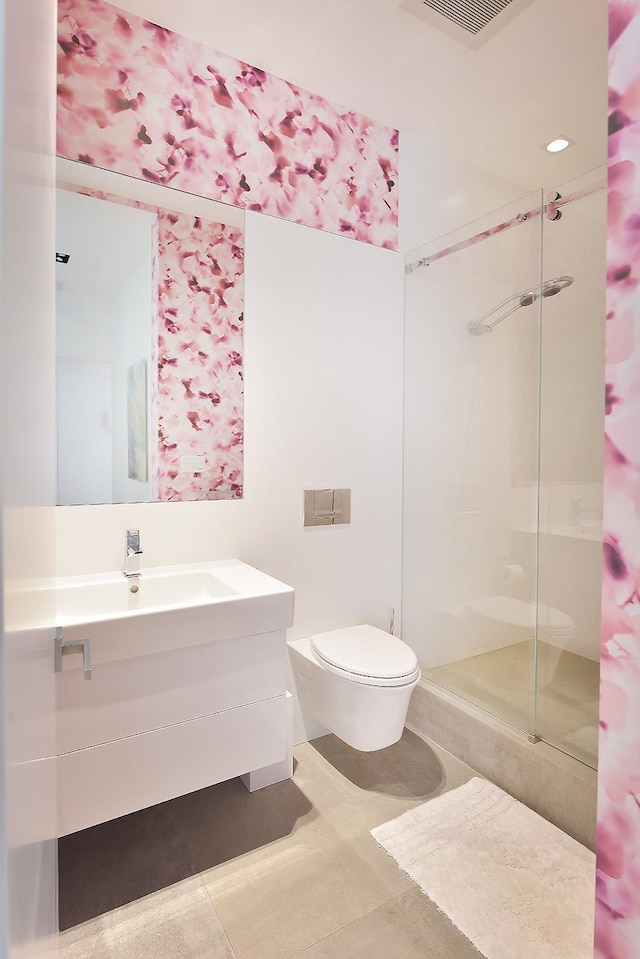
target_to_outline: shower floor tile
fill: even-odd
[[[69,927],[60,936],[60,959],[213,959],[297,959],[304,956],[419,956],[428,945],[430,959],[482,959],[476,949],[435,907],[372,838],[368,831],[422,802],[464,783],[477,773],[434,744],[405,729],[403,739],[393,747],[373,753],[357,753],[331,735],[296,748],[294,779],[250,794],[237,779],[60,839],[60,891],[62,924]]]
[[[599,663],[571,652],[562,650],[544,643],[539,643],[538,664],[539,685],[537,700],[537,733],[545,740],[592,766],[597,766],[599,703]],[[446,665],[423,670],[426,677],[462,697],[488,710],[500,718],[524,730],[531,728],[534,707],[532,681],[532,642],[521,642]]]

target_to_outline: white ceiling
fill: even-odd
[[[515,19],[477,51],[470,50],[401,8],[401,0],[255,0],[153,0],[119,0],[118,5],[228,54],[236,56],[332,100],[399,128],[424,137],[429,143],[525,187],[550,186],[606,162],[607,46],[607,0],[533,0]],[[577,143],[563,154],[549,155],[539,146],[562,133]]]

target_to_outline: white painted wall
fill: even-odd
[[[414,647],[423,666],[433,666],[462,658],[489,645],[486,636],[460,619],[464,604],[490,592],[509,554],[509,533],[500,509],[510,487],[512,394],[514,378],[512,329],[503,330],[491,345],[469,336],[466,324],[516,288],[531,282],[534,275],[534,255],[538,247],[535,234],[525,228],[513,250],[509,239],[497,238],[482,250],[477,248],[407,276],[405,291],[404,500],[402,637]],[[524,205],[514,202],[529,192],[519,184],[506,181],[435,148],[431,142],[413,132],[401,131],[400,170],[400,242],[409,262],[517,213]],[[535,502],[530,495],[525,507],[531,517]],[[499,271],[500,257],[505,258],[503,283]],[[523,254],[519,265],[516,250]]]
[[[402,409],[403,263],[398,255],[274,219],[247,214],[246,333],[246,491],[244,501],[59,509],[57,515],[59,575],[120,567],[126,527],[141,528],[145,566],[239,556],[296,587],[296,617],[289,638],[300,638],[313,632],[365,621],[387,628],[392,607],[400,626],[400,596]],[[428,148],[424,142],[410,138],[402,141],[402,246],[453,228],[484,211],[487,198],[500,203],[524,191]],[[331,486],[352,488],[352,522],[350,527],[302,529],[302,489]]]
[[[51,0],[6,0],[2,3],[4,78],[2,213],[1,401],[2,405],[2,557],[3,597],[2,676],[4,774],[2,780],[0,831],[0,956],[25,959],[55,955],[57,922],[56,881],[56,783],[52,757],[55,753],[52,625],[54,610],[31,599],[20,601],[19,592],[53,573],[54,467],[54,224],[53,155],[56,6]]]
[[[58,572],[64,574],[119,566],[125,527],[141,527],[146,562],[153,564],[237,555],[277,574],[297,587],[297,612],[292,637],[364,619],[385,626],[390,605],[398,606],[400,553],[401,320],[400,311],[402,272],[395,256],[291,225],[250,215],[248,225],[247,319],[246,498],[242,503],[157,504],[58,511]],[[408,250],[524,194],[524,189],[441,152],[413,125],[401,131],[401,249]],[[462,345],[462,360],[444,350],[435,327],[427,328],[436,339],[414,371],[428,405],[415,424],[427,467],[438,461],[447,421],[443,398],[456,378],[473,372],[479,361]],[[301,530],[301,489],[312,486],[345,485],[353,488],[354,509],[351,529]],[[169,3],[128,0],[126,6],[190,35],[198,5],[189,2],[177,15]],[[226,17],[223,44],[198,23],[197,37],[237,55],[247,56],[245,24]],[[485,367],[497,392],[485,398],[485,413],[508,401],[514,379],[501,379],[493,365],[510,348],[508,333]],[[430,536],[418,546],[433,576],[429,588],[441,581],[443,540]],[[464,552],[465,537],[458,530],[458,555],[471,567],[486,550],[485,532],[477,529],[475,560]],[[274,44],[266,67],[287,76],[287,51]],[[426,496],[421,467],[408,479],[417,498]],[[507,421],[495,434],[494,444],[507,443]],[[418,563],[415,594],[422,603],[424,588]],[[430,473],[432,506],[438,500],[438,484]],[[323,89],[311,87],[357,106],[334,89]],[[492,499],[493,516],[503,507],[499,494]],[[442,321],[450,319],[450,303],[442,301]],[[449,338],[452,326],[442,327],[448,347],[458,348]],[[474,449],[474,456],[486,463],[488,450]],[[463,467],[457,493],[466,495]],[[475,582],[476,573],[470,570],[461,583]],[[497,489],[507,490],[507,476],[501,476]],[[499,537],[499,557],[505,556],[504,537]],[[394,122],[388,111],[380,119]],[[375,103],[366,106],[376,117]],[[87,549],[76,548],[80,538]]]
[[[434,147],[433,142],[412,131],[402,129],[400,133],[400,249],[406,252],[428,243],[529,193],[527,188],[518,183],[499,178],[467,161],[462,160]]]
[[[534,364],[539,314],[535,305],[481,338],[470,335],[467,326],[512,293],[530,286],[539,274],[540,222],[538,218],[410,273],[406,283],[403,622],[403,638],[414,647],[422,664],[428,668],[461,659],[500,644],[476,623],[469,623],[468,608],[484,597],[500,592],[503,567],[510,562],[512,527],[508,506],[514,476],[521,472],[519,460],[535,461],[537,394],[529,395],[520,390],[521,343],[532,346]],[[416,258],[540,204],[539,195],[533,195],[450,237],[412,254]],[[533,539],[524,561],[526,578],[522,597],[533,603],[535,583],[535,543]],[[535,524],[535,487],[530,488],[527,503],[530,523]]]
[[[437,667],[519,639],[516,633],[469,624],[464,607],[483,596],[506,594],[533,604],[535,594],[536,556],[535,552],[539,350],[538,305],[509,319],[491,335],[476,339],[466,333],[467,321],[540,277],[540,220],[524,225],[409,275],[406,288],[405,480],[403,637],[415,647],[424,665]],[[604,342],[601,319],[604,309],[605,193],[569,205],[558,222],[544,220],[543,277],[571,274],[577,282],[560,296],[544,300],[542,347],[542,538],[540,546],[540,602],[568,614],[575,623],[575,637],[562,640],[563,647],[597,660],[599,652],[600,554],[597,528],[601,513]],[[508,198],[512,187],[454,162],[439,165],[437,155],[426,153],[435,166],[418,186],[419,167],[411,150],[402,163],[410,176],[411,198],[422,204],[421,218],[434,226],[455,225],[461,211],[477,211],[485,202]],[[408,256],[410,261],[508,217],[523,205],[519,202]],[[415,207],[408,203],[402,233],[409,246],[418,226]],[[571,500],[581,500],[586,534],[576,525],[569,531]],[[595,174],[560,188],[565,196],[598,180]],[[508,563],[523,566],[525,576],[514,582],[503,570]],[[456,201],[456,181],[461,183],[462,208]]]
[[[402,334],[403,265],[401,255],[251,212],[246,216],[245,461],[245,500],[239,501],[76,507],[56,509],[58,575],[121,568],[126,527],[140,528],[143,551],[141,567],[237,557],[266,571],[296,588],[296,614],[290,638],[364,621],[387,628],[391,609],[400,605]],[[302,528],[303,489],[348,486],[352,491],[352,520],[349,526]]]

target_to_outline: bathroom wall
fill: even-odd
[[[296,616],[291,638],[364,620],[387,628],[392,608],[399,609],[401,486],[402,262],[393,252],[349,241],[348,236],[333,235],[248,211],[246,223],[245,398],[245,484],[243,501],[152,504],[142,506],[62,508],[57,511],[58,573],[120,568],[126,527],[141,528],[144,565],[222,559],[235,555],[270,572],[296,587]],[[304,488],[349,487],[352,491],[352,520],[349,526],[302,529],[302,494]],[[174,29],[182,29],[171,5],[155,6],[146,16],[173,16]],[[325,203],[330,214],[344,187],[336,181]],[[340,142],[337,158],[348,162],[349,144]],[[236,54],[244,36],[244,25],[238,20]],[[299,218],[318,226],[324,225],[302,213]],[[215,43],[215,30],[202,39]]]
[[[407,324],[405,402],[405,525],[404,635],[416,648],[424,666],[439,666],[518,641],[516,632],[497,623],[469,623],[464,607],[484,596],[503,595],[533,603],[536,581],[537,460],[539,351],[539,303],[510,318],[484,338],[469,337],[466,324],[514,292],[538,281],[542,251],[544,277],[571,274],[577,282],[559,296],[543,300],[543,419],[541,517],[544,533],[540,554],[542,602],[567,614],[575,624],[574,636],[561,638],[562,647],[593,659],[599,659],[599,597],[602,479],[604,255],[605,195],[603,191],[566,207],[558,222],[534,220],[409,274],[406,283]],[[484,180],[478,171],[459,169],[448,181],[458,183],[464,211],[482,210],[481,203],[509,197],[509,185]],[[527,206],[519,201],[453,234],[412,252],[410,262],[500,222]],[[444,181],[448,218],[456,214],[451,201],[456,194],[443,176],[423,162],[423,180]],[[604,170],[561,187],[564,196],[603,180]],[[584,527],[571,521],[571,500],[578,502]],[[430,411],[439,403],[447,409],[447,419],[434,419]],[[533,635],[533,611],[530,626],[519,638]],[[403,150],[402,175],[409,178]],[[532,196],[531,208],[541,200]]]
[[[640,585],[640,453],[638,445],[640,414],[640,267],[637,212],[640,201],[640,108],[637,92],[640,85],[640,2],[609,2],[610,21],[609,100],[609,187],[608,276],[606,340],[606,418],[604,512],[605,547],[604,552],[600,732],[600,754],[597,865],[596,934],[596,959],[637,959],[640,940],[640,622],[637,614]]]
[[[142,566],[240,556],[296,587],[296,616],[291,638],[364,620],[386,628],[393,606],[399,631],[400,580],[403,266],[398,255],[249,212],[246,223],[245,418],[245,498],[243,502],[185,503],[61,508],[56,510],[59,575],[121,567],[125,527],[141,527],[144,551]],[[409,184],[402,221],[414,237],[420,230],[441,232],[482,211],[482,189],[499,196],[502,182],[443,154],[427,152],[433,187],[425,189],[423,142],[415,141],[403,173]],[[352,488],[352,525],[310,529],[302,528],[302,489],[331,486]],[[501,195],[506,199],[521,190],[504,182]],[[429,368],[432,378],[441,375],[436,362]]]
[[[52,628],[54,612],[47,604],[21,603],[20,590],[53,573],[54,465],[54,257],[54,208],[53,169],[55,7],[47,0],[6,0],[1,4],[2,26],[3,139],[2,146],[2,307],[1,311],[2,513],[3,636],[2,641],[3,772],[0,776],[0,956],[15,959],[43,959],[57,954],[56,849],[56,789],[54,764],[48,760],[55,754]]]
[[[400,249],[405,253],[426,244],[479,218],[528,194],[531,190],[517,182],[504,179],[435,147],[432,141],[413,130],[402,129],[401,133],[400,172],[402,187],[400,198]]]
[[[140,527],[144,552],[142,566],[240,557],[296,587],[296,616],[291,638],[364,620],[386,628],[392,607],[399,608],[401,501],[402,261],[397,254],[274,218],[248,213],[246,218],[245,417],[245,498],[241,501],[145,504],[126,506],[59,507],[56,511],[58,574],[121,568],[126,527]],[[303,489],[348,486],[352,491],[351,525],[302,529]]]
[[[461,616],[465,603],[501,589],[500,573],[510,558],[510,514],[507,506],[511,485],[512,413],[516,397],[513,329],[503,329],[489,341],[469,336],[466,325],[509,293],[531,282],[539,244],[539,225],[524,226],[516,243],[512,232],[492,239],[482,250],[476,246],[407,276],[405,289],[406,331],[405,357],[404,556],[403,636],[415,649],[423,666],[439,666],[501,644],[496,632],[469,625]],[[402,131],[401,173],[404,186],[401,198],[401,244],[409,262],[500,222],[540,200],[537,195],[520,202],[529,192],[521,185],[497,177],[433,148],[428,141]],[[534,517],[535,497],[523,490],[525,517]],[[525,543],[526,564],[531,571],[535,564],[534,543]],[[533,597],[531,577],[519,587]],[[535,315],[525,319],[535,334]],[[446,416],[433,416],[434,409],[446,409]]]
[[[494,624],[485,624],[469,611],[483,598],[504,593],[533,602],[535,579],[535,538],[530,534],[518,561],[524,568],[523,578],[512,586],[503,580],[512,557],[513,526],[509,506],[514,472],[535,457],[536,433],[523,431],[520,445],[513,442],[520,418],[535,424],[537,393],[521,390],[522,367],[532,361],[537,371],[536,353],[530,358],[521,349],[537,343],[539,316],[537,305],[520,314],[517,325],[507,320],[486,336],[471,336],[467,326],[514,292],[528,288],[539,271],[541,218],[534,218],[409,273],[406,280],[404,542],[403,636],[415,649],[424,667],[437,667],[514,641]],[[540,195],[534,193],[449,236],[410,253],[409,263],[540,206]],[[526,525],[535,524],[536,490],[528,487]],[[436,409],[446,410],[446,416],[433,416]]]
[[[403,637],[415,648],[423,665],[438,665],[467,655],[470,638],[444,607],[459,607],[464,595],[478,593],[478,568],[486,572],[483,520],[474,509],[464,508],[454,521],[455,504],[473,495],[468,458],[474,426],[487,416],[493,416],[492,445],[485,448],[487,462],[500,463],[500,451],[510,438],[499,425],[511,407],[512,383],[500,373],[510,361],[512,346],[509,335],[490,353],[465,331],[467,322],[482,311],[482,295],[487,298],[485,309],[493,305],[495,272],[491,262],[475,266],[475,248],[461,255],[472,272],[466,275],[463,262],[454,258],[408,275],[405,290],[406,331],[404,494],[404,564]],[[411,261],[422,256],[426,249],[437,249],[512,215],[521,206],[512,202],[528,193],[524,186],[500,178],[434,148],[433,144],[412,132],[402,132],[400,163],[403,186],[400,208],[401,247]],[[497,502],[503,503],[509,480],[506,473],[498,484],[493,468]],[[497,238],[502,254],[512,264],[509,240]],[[480,402],[473,389],[483,368],[484,395]],[[505,549],[495,557],[496,568],[507,558]],[[487,218],[487,210],[504,208],[503,213]],[[474,539],[475,551],[466,540],[465,527]],[[459,411],[461,431],[451,430]],[[433,416],[434,409],[446,409],[447,416]],[[486,645],[486,637],[477,636],[478,643]],[[480,217],[476,226],[465,226]]]

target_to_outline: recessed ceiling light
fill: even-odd
[[[559,137],[546,144],[544,148],[551,153],[557,153],[562,151],[572,145],[572,141],[565,137]]]

